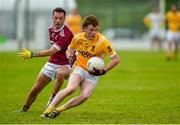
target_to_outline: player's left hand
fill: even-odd
[[[105,69],[101,69],[101,70],[94,68],[93,67],[93,71],[89,71],[90,74],[96,76],[100,76],[105,74],[106,73]]]
[[[17,53],[19,54],[17,55],[23,59],[28,59],[33,57],[33,52],[32,52],[29,50],[25,48],[23,48],[21,52]]]
[[[77,57],[76,57],[75,53],[73,56],[69,56],[68,58],[70,66],[72,67],[74,63],[75,62]]]

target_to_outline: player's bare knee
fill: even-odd
[[[68,94],[69,95],[73,93],[76,89],[72,87],[68,87],[70,88],[66,88],[65,90]]]
[[[91,96],[88,94],[81,94],[80,96],[81,100],[85,100],[89,98]]]

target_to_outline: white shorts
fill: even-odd
[[[79,74],[81,76],[82,80],[88,81],[95,85],[96,85],[98,80],[98,76],[94,76],[89,74],[89,72],[85,70],[80,67],[76,66],[76,68],[75,66],[72,72],[72,73],[77,74]]]
[[[156,38],[156,37],[160,39],[163,39],[165,35],[165,31],[161,30],[150,30],[149,34],[151,39]]]
[[[59,65],[48,62],[47,62],[41,70],[41,72],[53,80],[57,77],[56,76],[57,69],[61,67],[62,66],[66,66],[70,68],[70,65]]]
[[[176,42],[180,42],[180,32],[176,32],[168,31],[167,34],[167,40],[170,41]]]

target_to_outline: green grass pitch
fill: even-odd
[[[80,106],[70,110],[63,112],[60,116],[55,119],[42,119],[39,117],[44,110],[52,88],[53,82],[50,83],[40,94],[37,99],[28,112],[24,113],[17,112],[15,111],[21,108],[27,93],[33,84],[37,75],[42,67],[48,58],[36,58],[29,60],[22,61],[17,58],[17,53],[13,52],[1,52],[0,55],[0,110],[0,123],[21,124],[21,123],[28,124],[46,124],[50,123],[63,124],[71,123],[78,124],[102,124],[121,124],[126,123],[130,124],[143,123],[165,124],[167,123],[180,124],[180,55],[178,60],[174,61],[166,61],[164,52],[136,51],[119,51],[118,54],[119,54],[121,63],[114,69],[101,78],[100,79],[95,91],[90,99]],[[78,95],[78,91],[63,101],[63,103],[72,97]],[[66,86],[67,82],[65,82],[63,88]]]

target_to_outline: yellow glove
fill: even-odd
[[[23,48],[21,52],[17,53],[19,54],[17,55],[23,59],[28,59],[33,57],[33,52],[32,52],[29,50],[25,48]]]

